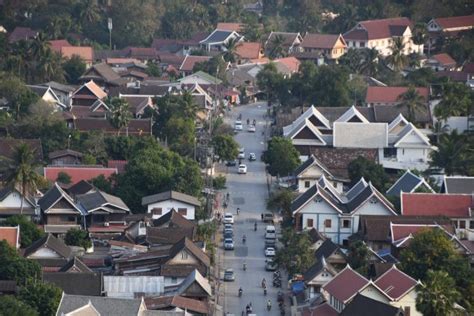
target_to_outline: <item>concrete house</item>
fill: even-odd
[[[303,53],[303,59],[308,59],[309,55],[313,55],[316,60],[318,56],[322,56],[329,60],[335,60],[339,59],[343,55],[344,55],[347,49],[347,45],[344,39],[341,34],[323,34],[307,33],[304,37],[302,42],[300,46],[300,52]],[[300,58],[298,53],[296,57]]]
[[[226,51],[225,45],[231,40],[241,41],[244,38],[235,31],[228,30],[224,30],[216,29],[206,38],[199,42],[202,48],[208,51],[215,51],[219,52]]]
[[[308,159],[301,164],[296,170],[295,168],[294,174],[299,193],[304,193],[308,189],[313,186],[323,177],[326,179],[322,181],[329,181],[335,188],[339,193],[342,193],[344,184],[347,180],[339,178],[335,176],[312,154]]]
[[[160,193],[154,195],[146,196],[142,198],[142,205],[147,207],[147,213],[151,213],[153,219],[159,218],[174,209],[180,214],[184,216],[186,219],[193,220],[195,219],[196,208],[201,206],[200,201],[196,198],[192,196],[182,193],[174,191],[168,191]]]
[[[31,196],[22,196],[21,192],[15,188],[5,187],[0,190],[0,221],[5,219],[11,216],[16,215],[22,214],[31,218],[37,216],[37,205],[35,199]],[[21,210],[22,204],[23,206],[23,210]]]
[[[419,45],[414,44],[412,38],[412,23],[409,18],[402,17],[400,18],[393,18],[374,20],[361,21],[349,31],[343,34],[343,36],[347,43],[349,49],[374,48],[378,50],[381,55],[386,56],[391,55],[391,48],[394,38],[402,38],[405,45],[403,53],[407,55],[412,53],[423,54],[423,44]]]
[[[274,32],[272,31],[268,37],[264,44],[265,52],[266,56],[270,54],[274,48],[276,39],[279,38],[283,39],[282,46],[283,50],[285,54],[291,54],[299,51],[300,44],[304,41],[300,33],[278,32]]]
[[[359,220],[361,215],[396,215],[393,205],[369,182],[368,184],[363,178],[346,193],[340,194],[332,187],[328,185],[324,189],[320,184],[316,184],[294,200],[291,206],[295,223],[296,229],[300,231],[315,228],[321,233],[331,239],[334,243],[347,245],[349,236],[357,232],[359,225]]]

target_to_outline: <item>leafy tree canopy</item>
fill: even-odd
[[[13,296],[8,295],[0,296],[0,306],[2,307],[0,310],[0,316],[14,316],[18,315],[27,316],[39,316],[36,310],[20,300],[17,299]]]
[[[30,282],[20,289],[19,298],[24,302],[29,305],[33,308],[38,312],[39,316],[49,316],[55,314],[59,305],[61,299],[62,291],[61,289],[52,284],[45,283],[39,282]]]
[[[14,280],[21,285],[26,283],[30,279],[39,279],[41,272],[41,266],[35,261],[29,260],[21,256],[17,253],[15,249],[9,246],[6,241],[2,240],[0,243],[0,279],[5,280]]]
[[[73,229],[68,230],[64,239],[66,244],[72,246],[78,246],[82,247],[86,249],[90,248],[92,246],[92,242],[89,238],[88,232],[84,230],[78,229],[73,228]]]
[[[218,135],[213,138],[212,143],[214,147],[216,154],[223,160],[233,160],[237,157],[239,150],[239,145],[234,139],[231,135]]]
[[[389,179],[382,166],[361,156],[359,156],[354,160],[349,163],[348,168],[349,175],[352,185],[356,183],[363,177],[367,181],[371,181],[376,188],[382,192],[385,192],[385,189],[388,184]]]
[[[424,315],[454,315],[456,310],[455,305],[461,297],[455,286],[454,280],[450,277],[448,273],[443,271],[439,271],[427,270],[427,276],[424,282],[418,286],[418,293],[416,301],[416,308]]]
[[[275,261],[281,266],[285,268],[290,276],[296,273],[304,273],[307,269],[313,265],[315,261],[314,252],[311,247],[312,243],[308,233],[296,233],[293,228],[288,228],[283,231],[281,241],[284,245],[282,248],[277,250]]]
[[[268,149],[265,155],[265,160],[268,165],[268,170],[271,175],[276,176],[286,176],[293,172],[296,167],[300,164],[299,153],[293,145],[289,139],[281,137],[273,137],[268,144]]]
[[[32,244],[35,241],[39,239],[43,236],[43,231],[39,230],[35,223],[34,223],[25,216],[21,215],[15,215],[6,219],[3,223],[6,226],[20,226],[20,236],[21,248],[25,248]]]

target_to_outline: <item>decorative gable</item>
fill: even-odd
[[[421,146],[426,147],[426,146],[430,147],[431,145],[428,138],[422,134],[419,130],[410,123],[400,133],[398,140],[394,145],[394,147],[412,147],[416,146],[417,147]]]
[[[48,246],[44,246],[38,249],[27,257],[27,258],[32,259],[43,259],[48,258],[46,259],[59,258],[63,258],[63,256],[62,256],[52,249],[47,247]]]

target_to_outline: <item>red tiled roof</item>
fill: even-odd
[[[275,59],[274,62],[283,64],[290,72],[294,73],[299,71],[299,67],[301,63],[297,58],[293,57],[284,57],[286,58]]]
[[[401,271],[397,269],[395,265],[387,271],[378,278],[374,283],[383,291],[390,297],[395,300],[402,298],[406,293],[415,287],[418,283],[417,281]]]
[[[351,268],[348,266],[345,268],[331,280],[323,286],[323,289],[331,295],[340,301],[344,303],[358,293],[358,291],[368,284],[369,281]]]
[[[50,166],[44,168],[44,175],[46,179],[54,182],[57,178],[59,173],[62,172],[67,173],[71,178],[71,184],[74,184],[82,180],[90,180],[99,176],[100,175],[104,175],[106,179],[112,175],[118,173],[116,168],[90,167],[64,167]]]
[[[118,172],[119,173],[123,173],[125,172],[125,168],[127,164],[127,161],[125,160],[109,160],[107,164],[108,168],[116,168]]]
[[[442,18],[435,18],[436,23],[441,27],[444,29],[449,28],[457,28],[461,27],[474,26],[474,15],[471,15],[467,16],[446,17]]]
[[[15,226],[17,227],[0,227],[0,240],[5,240],[9,245],[15,249],[17,249],[19,246],[20,230],[19,226]]]
[[[471,195],[457,194],[446,194],[424,193],[402,193],[401,198],[401,207],[402,215],[425,216],[445,216],[451,218],[465,218],[471,216],[471,209],[473,206],[473,201]]]
[[[239,23],[221,22],[220,21],[217,25],[216,29],[221,30],[233,31],[238,32],[242,31],[245,26],[245,24]]]
[[[256,42],[242,42],[237,45],[236,50],[236,55],[240,56],[240,58],[245,59],[258,59],[260,56],[261,50],[262,48],[260,43]]]
[[[340,35],[332,34],[317,34],[307,33],[303,39],[303,41],[301,45],[303,48],[313,48],[328,49],[332,49],[335,45],[339,39]],[[341,36],[341,40],[345,45],[345,43]]]
[[[397,224],[391,223],[391,231],[392,243],[399,240],[409,237],[410,233],[413,236],[425,229],[430,229],[439,228],[442,226],[435,224]],[[447,225],[441,227],[448,232],[453,233],[451,226]]]
[[[189,55],[187,56],[186,56],[179,69],[181,71],[192,71],[194,67],[194,65],[200,62],[205,62],[211,59],[211,57],[209,56],[195,56]]]
[[[333,308],[326,302],[313,308],[307,308],[303,309],[302,314],[302,316],[335,316],[339,315],[337,311]]]
[[[183,62],[185,58],[185,56],[178,56],[174,54],[168,53],[159,53],[159,58],[161,63],[172,65],[176,68],[179,68],[180,66]]]
[[[66,58],[70,58],[75,55],[80,57],[86,62],[92,62],[93,60],[93,48],[88,46],[78,47],[80,46],[64,46],[62,47],[61,48],[61,52],[62,56]]]
[[[389,38],[393,36],[400,35],[399,33],[407,27],[412,25],[411,20],[405,17],[399,18],[393,18],[373,20],[362,21],[358,23],[366,30],[354,28],[343,35],[345,39],[366,39],[370,40],[377,39]]]
[[[101,99],[103,99],[107,97],[107,93],[98,86],[95,82],[91,80],[84,85],[98,98]]]
[[[63,39],[64,40],[52,40],[48,42],[51,48],[54,52],[61,53],[61,48],[66,46],[70,47],[71,45],[68,41]]]
[[[449,54],[445,53],[440,53],[442,54],[437,54],[432,56],[432,59],[436,60],[439,64],[441,64],[445,66],[455,66],[456,64],[456,62]]]
[[[399,102],[398,98],[401,94],[405,93],[408,89],[408,87],[385,87],[369,86],[367,89],[366,99],[366,103],[394,103]],[[419,94],[427,101],[429,96],[429,89],[424,87],[415,88]]]

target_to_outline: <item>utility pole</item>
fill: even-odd
[[[112,19],[113,18],[108,18],[108,22],[109,38],[109,49],[112,50],[112,39],[111,34],[113,26]]]

